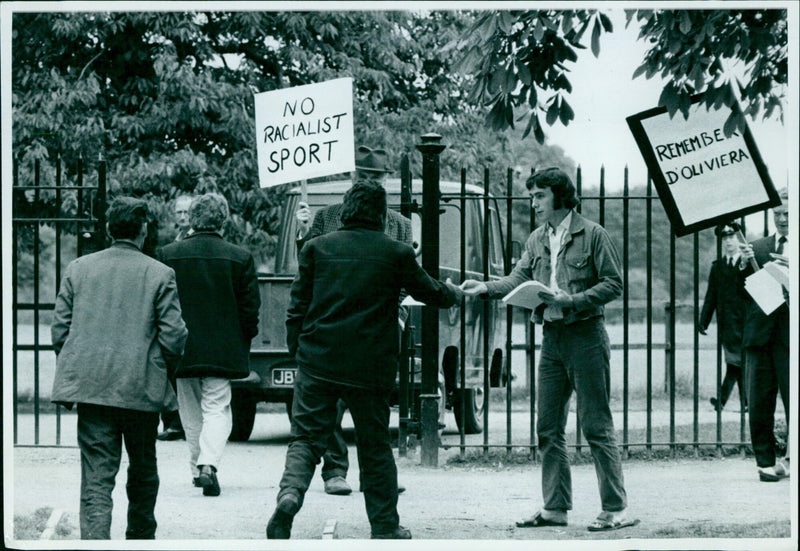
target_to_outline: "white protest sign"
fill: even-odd
[[[657,191],[677,235],[683,235],[724,222],[733,218],[775,206],[780,201],[748,127],[727,136],[724,131],[725,122],[732,111],[730,107],[707,109],[698,96],[694,97],[686,119],[680,112],[671,118],[665,108],[656,108],[626,118],[656,186]]]
[[[355,170],[352,95],[352,78],[344,78],[255,94],[255,122],[259,179],[261,188],[328,175],[349,172]]]

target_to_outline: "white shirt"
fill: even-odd
[[[730,266],[738,266],[740,257],[741,256],[739,252],[737,252],[733,254],[735,255],[729,256],[727,255],[723,257],[726,263]]]
[[[555,293],[559,288],[557,282],[557,271],[559,254],[563,246],[570,227],[572,215],[571,209],[562,221],[561,221],[555,229],[548,223],[547,230],[550,246],[550,265],[551,269],[550,282],[550,289]],[[546,306],[544,313],[544,319],[548,321],[563,319],[563,312],[560,307],[550,306]]]

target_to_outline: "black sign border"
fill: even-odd
[[[687,226],[684,222],[655,155],[654,148],[642,124],[643,120],[667,113],[667,107],[655,107],[625,118],[644,160],[666,213],[676,236],[681,237],[750,214],[783,204],[769,174],[745,119],[743,138],[768,197],[767,201],[734,211],[696,222]],[[703,97],[702,93],[691,96],[691,105],[699,103]],[[742,113],[738,103],[730,107],[733,113]]]

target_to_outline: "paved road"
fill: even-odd
[[[752,458],[661,461],[626,461],[624,465],[631,515],[641,519],[641,525],[618,533],[590,536],[584,527],[600,512],[594,468],[589,464],[573,467],[574,509],[566,529],[521,530],[514,527],[514,521],[533,512],[540,504],[539,465],[461,466],[446,463],[455,450],[441,452],[439,468],[422,468],[417,455],[398,459],[400,479],[408,489],[400,498],[401,522],[411,529],[416,539],[455,540],[493,540],[538,539],[579,540],[598,537],[641,538],[652,544],[656,538],[690,536],[696,526],[749,525],[772,520],[791,521],[791,484],[787,481],[773,484],[759,483]],[[239,544],[219,540],[263,540],[265,524],[273,508],[289,435],[286,415],[259,413],[253,437],[248,443],[229,443],[220,469],[221,497],[206,498],[190,483],[185,442],[159,442],[157,450],[162,483],[156,512],[159,522],[158,539],[193,541],[191,548],[234,548]],[[79,457],[77,448],[17,447],[13,450],[13,464],[6,455],[4,465],[13,465],[13,487],[5,485],[5,492],[12,492],[15,513],[28,513],[45,506],[64,509],[75,524],[77,520],[79,492]],[[326,522],[335,519],[339,538],[369,538],[369,529],[360,492],[343,498],[325,495],[320,478],[315,476],[303,509],[296,519],[293,534],[299,539],[319,539]],[[123,465],[115,493],[113,538],[124,538],[125,499]],[[63,443],[75,443],[75,415],[65,415],[62,420]],[[770,540],[767,549],[797,549],[787,540]],[[32,415],[20,416],[20,431],[32,427]],[[350,469],[350,485],[357,486],[357,468]],[[53,418],[43,418],[42,436],[52,424]],[[660,548],[669,548],[674,540],[667,540]],[[355,461],[355,449],[351,446],[351,457]]]

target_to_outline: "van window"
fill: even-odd
[[[505,276],[504,261],[504,251],[502,235],[499,216],[496,203],[493,199],[490,205],[489,217],[490,221],[489,228],[489,244],[490,266],[490,274],[496,276]]]
[[[456,270],[460,270],[461,260],[461,250],[460,205],[453,203],[445,203],[440,205],[440,239],[439,266]],[[465,230],[464,236],[465,246],[465,269],[469,272],[483,273],[482,254],[482,228],[480,223],[479,202],[475,201],[466,201]],[[421,218],[419,213],[414,212],[411,217],[413,237],[417,254],[421,253]]]

